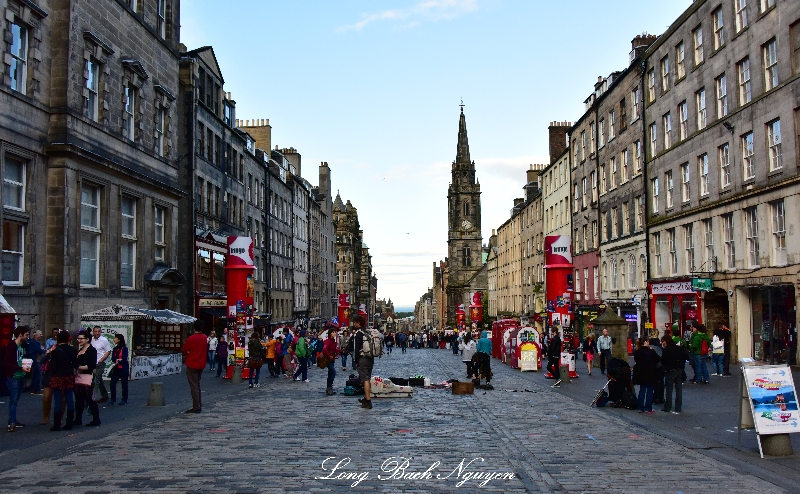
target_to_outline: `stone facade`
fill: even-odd
[[[333,217],[333,203],[331,193],[331,172],[327,162],[322,162],[319,167],[319,185],[312,190],[310,236],[311,234],[310,297],[311,304],[310,311],[313,317],[318,317],[322,320],[329,320],[336,316],[335,253],[335,235]]]
[[[332,207],[336,234],[336,270],[337,294],[348,294],[351,306],[363,304],[370,318],[379,312],[376,305],[377,280],[373,275],[369,250],[363,240],[363,232],[360,228],[357,210],[348,199],[345,204],[338,193]]]
[[[292,201],[292,185],[289,179],[289,162],[278,152],[273,150],[269,154],[269,173],[267,177],[269,204],[267,220],[267,227],[269,232],[268,251],[268,261],[270,269],[269,280],[269,310],[273,322],[279,324],[290,323],[293,318],[293,305],[294,301],[292,280],[292,276],[294,251],[292,243],[293,228]]]
[[[683,331],[692,320],[699,320],[713,329],[717,323],[727,323],[734,333],[733,356],[780,362],[796,361],[798,269],[800,253],[794,227],[800,220],[800,183],[798,179],[797,130],[800,120],[800,51],[800,2],[748,2],[742,11],[734,11],[734,4],[696,0],[647,51],[645,65],[647,144],[648,214],[651,308],[657,329],[673,323]],[[705,277],[713,279],[713,291],[704,293],[687,290],[679,283]],[[665,136],[663,120],[667,114],[677,123]],[[675,184],[670,192],[670,174]]]
[[[37,1],[1,0],[4,72],[0,85],[0,157],[5,185],[3,197],[3,295],[20,315],[19,322],[44,330],[55,326],[76,331],[82,314],[114,304],[187,311],[181,293],[188,289],[184,274],[178,268],[178,203],[187,193],[177,172],[182,165],[177,147],[177,125],[179,2],[173,2],[158,25],[150,2],[133,13],[124,1]]]
[[[522,246],[522,257],[521,261],[522,277],[522,306],[520,318],[527,319],[530,324],[536,313],[542,312],[544,308],[544,278],[543,225],[541,212],[543,207],[539,173],[544,169],[544,165],[530,165],[530,169],[526,171],[525,200],[521,211],[523,219],[521,236]]]

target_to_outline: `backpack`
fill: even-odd
[[[712,343],[712,348],[714,351],[718,351],[723,349],[724,347],[724,341],[720,339],[716,334],[713,338]]]
[[[362,342],[361,355],[367,357],[381,357],[383,348],[383,338],[380,332],[376,329],[366,329],[362,329]]]
[[[306,341],[304,337],[297,338],[295,349],[295,353],[297,357],[306,357],[308,354]]]
[[[703,338],[701,341],[700,350],[700,355],[708,355],[710,346],[709,345],[707,338]]]

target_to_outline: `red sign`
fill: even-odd
[[[545,261],[545,265],[572,265],[571,236],[546,236],[544,244]]]

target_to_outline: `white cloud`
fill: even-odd
[[[476,11],[478,7],[477,0],[424,0],[407,9],[392,9],[372,14],[364,15],[360,21],[350,25],[339,27],[336,32],[360,31],[373,22],[386,21],[403,22],[403,27],[407,29],[420,25],[424,21],[432,21],[447,20]]]

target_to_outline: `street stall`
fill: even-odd
[[[129,349],[130,379],[141,379],[181,373],[182,361],[181,349],[188,330],[184,331],[184,326],[195,322],[196,318],[168,310],[144,309],[120,305],[114,305],[81,316],[81,329],[91,331],[96,327],[100,327],[102,336],[108,339],[113,347],[114,336],[118,333],[124,336]],[[107,366],[105,378],[109,378],[110,372],[113,366]]]

